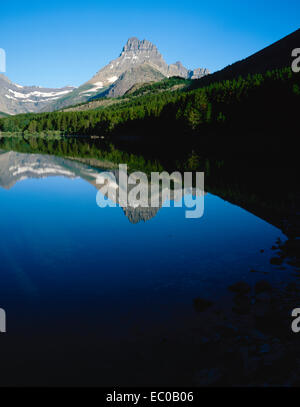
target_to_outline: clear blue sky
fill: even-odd
[[[13,81],[23,85],[36,85],[58,87],[69,84],[77,86],[89,79],[99,69],[118,56],[124,44],[129,37],[136,36],[141,39],[145,38],[156,44],[168,63],[180,60],[187,68],[205,67],[214,71],[253,53],[299,28],[300,0],[229,0],[225,1],[217,0],[166,0],[137,1],[115,0],[110,1],[94,0],[74,1],[68,0],[31,0],[17,1],[1,2],[0,21],[0,48],[5,48],[7,55],[7,76]]]

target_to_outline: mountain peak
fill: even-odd
[[[127,44],[129,44],[133,42],[140,42],[140,41],[137,37],[133,36],[134,37],[130,37],[127,41]]]
[[[157,51],[157,50],[156,46],[149,41],[145,39],[144,40],[140,40],[136,37],[132,37],[127,40],[127,41],[124,47],[123,48],[121,55],[126,52],[130,52],[131,51],[135,52],[142,51]]]
[[[92,99],[96,97],[118,97],[123,95],[136,84],[156,82],[168,77],[177,76],[188,79],[197,79],[208,73],[205,69],[188,70],[178,60],[175,64],[168,65],[161,54],[153,43],[145,39],[141,40],[134,36],[128,39],[119,57],[111,61],[101,69],[88,81],[76,89],[69,87],[58,89],[51,89],[23,86],[10,82],[4,75],[0,74],[0,112],[11,114],[33,112],[39,112],[58,109],[84,102]]]

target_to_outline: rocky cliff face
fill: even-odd
[[[38,112],[56,100],[70,93],[75,87],[66,87],[58,89],[42,88],[34,86],[22,86],[12,82],[4,75],[0,73],[0,111],[9,114],[13,114],[34,112]]]
[[[170,65],[167,64],[155,45],[147,40],[140,40],[135,37],[131,37],[127,42],[123,48],[119,57],[112,61],[93,76],[87,83],[92,85],[98,91],[102,85],[103,90],[108,87],[105,94],[109,96],[118,96],[122,95],[132,86],[136,83],[142,83],[148,81],[158,81],[166,77],[179,76],[188,79],[200,78],[208,73],[208,69],[198,68],[192,71],[185,68],[180,61]],[[132,78],[130,81],[131,86],[129,86],[128,75],[123,74],[130,73]],[[120,86],[120,81],[128,82],[128,85],[123,84]],[[144,74],[147,70],[147,76]],[[119,90],[115,90],[116,86]],[[93,88],[89,91],[93,92]]]
[[[100,70],[88,81],[80,87],[65,97],[60,99],[51,106],[52,110],[64,108],[68,106],[73,105],[91,100],[96,97],[116,97],[123,96],[130,88],[136,84],[161,81],[163,79],[168,77],[177,76],[188,79],[198,79],[209,73],[207,69],[203,68],[198,68],[194,70],[189,70],[183,66],[180,61],[170,65],[167,64],[155,45],[147,40],[140,40],[135,37],[131,37],[127,41],[118,57]]]
[[[148,64],[152,66],[155,70],[160,71],[162,75],[167,76],[168,70],[168,66],[154,44],[146,40],[140,41],[134,37],[128,40],[123,49],[119,57],[111,62],[103,68],[93,77],[87,82],[93,84],[98,84],[101,82],[103,86],[109,86],[117,80],[124,72],[141,65]]]
[[[109,88],[106,94],[109,97],[116,97],[124,95],[129,89],[136,84],[140,83],[144,83],[155,82],[163,80],[165,77],[161,72],[154,68],[149,63],[145,63],[134,67],[131,67],[123,73],[120,76],[111,88]]]
[[[193,70],[189,70],[183,66],[181,62],[177,60],[177,62],[168,66],[168,72],[167,77],[177,76],[188,79],[198,79],[203,77],[204,76],[209,74],[209,73],[208,69],[204,68],[197,68]]]
[[[189,70],[188,77],[191,79],[199,79],[209,74],[210,73],[208,69],[206,68],[197,68],[197,69],[190,71]]]

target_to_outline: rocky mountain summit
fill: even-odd
[[[165,61],[162,55],[154,44],[147,40],[139,40],[136,36],[128,39],[119,56],[97,72],[91,79],[65,97],[58,100],[51,106],[51,110],[55,110],[82,103],[101,97],[110,97],[110,98],[123,96],[133,85],[138,84],[161,81],[166,78],[177,76],[187,79],[198,79],[210,73],[206,68],[199,68],[192,70],[185,68],[180,61],[169,65]]]
[[[147,40],[139,40],[136,36],[128,39],[119,56],[97,72],[93,77],[78,88],[70,87],[66,87],[59,89],[52,89],[27,86],[22,86],[15,84],[3,75],[0,75],[0,112],[11,114],[52,111],[82,103],[101,97],[118,97],[124,95],[130,88],[136,84],[161,81],[166,78],[177,76],[188,79],[197,79],[201,78],[210,72],[204,68],[199,68],[192,70],[185,68],[180,61],[168,65],[165,61],[162,55],[154,44]]]
[[[147,40],[139,40],[136,36],[128,39],[119,57],[111,62],[95,74],[87,83],[93,85],[90,91],[108,88],[104,93],[110,97],[121,96],[135,83],[143,83],[149,81],[157,81],[167,77],[177,76],[189,79],[198,79],[209,73],[207,69],[203,68],[198,68],[194,70],[189,70],[182,65],[180,61],[170,65],[167,64],[155,45]]]

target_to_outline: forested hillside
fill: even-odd
[[[300,99],[300,76],[292,72],[290,68],[285,68],[279,70],[269,71],[264,74],[249,75],[245,78],[239,77],[235,79],[214,83],[206,87],[193,90],[180,90],[172,91],[168,90],[158,93],[154,93],[137,90],[141,95],[119,103],[109,106],[87,111],[59,112],[36,114],[24,114],[0,119],[0,128],[1,132],[41,133],[51,131],[57,131],[62,134],[75,135],[94,135],[103,136],[119,134],[139,133],[140,136],[161,130],[167,130],[170,134],[176,132],[196,134],[201,134],[208,126],[225,125],[241,129],[249,128],[258,129],[269,128],[288,125],[295,119]]]

